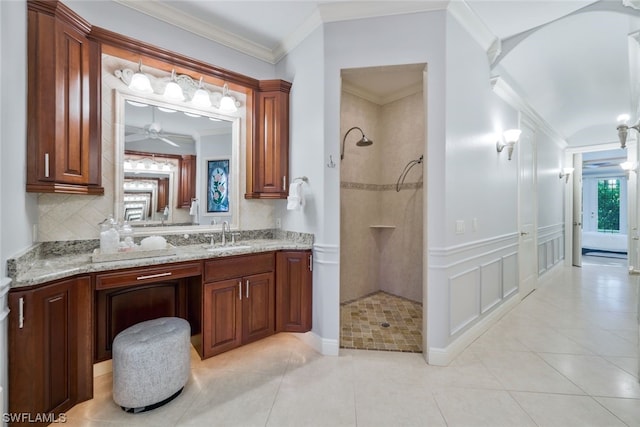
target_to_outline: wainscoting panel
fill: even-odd
[[[502,273],[502,259],[499,258],[481,266],[480,290],[481,314],[483,314],[490,310],[502,300],[502,284],[503,280]]]
[[[514,251],[513,253],[506,255],[502,258],[503,289],[503,298],[507,298],[518,290],[519,286],[519,276],[518,253]]]
[[[556,224],[551,226],[541,227],[538,230],[538,270],[539,276],[543,274],[564,259],[564,224]]]
[[[519,233],[514,232],[507,234],[447,247],[430,248],[428,252],[427,289],[428,294],[425,326],[429,334],[429,344],[424,346],[428,363],[436,365],[447,365],[467,346],[477,338],[521,300],[518,297],[519,282],[518,263],[518,251]]]
[[[480,314],[480,268],[473,269],[452,277],[449,280],[449,299],[451,303],[450,308],[450,334],[453,335],[478,318]]]

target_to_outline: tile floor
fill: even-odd
[[[295,426],[385,426],[511,427],[534,426],[585,427],[640,426],[640,387],[637,374],[638,357],[637,288],[619,260],[605,259],[602,265],[585,258],[583,269],[556,267],[542,278],[537,289],[469,347],[447,367],[428,366],[422,354],[384,351],[340,350],[340,357],[322,357],[290,334],[280,334],[204,361],[194,354],[191,377],[182,396],[165,406],[144,414],[125,414],[111,400],[111,375],[96,378],[94,399],[78,405],[67,413],[68,426]]]
[[[381,291],[356,300],[341,304],[341,331],[340,344],[341,348],[353,349],[399,351],[410,352],[422,352],[422,304]]]

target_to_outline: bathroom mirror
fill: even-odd
[[[115,90],[116,127],[115,144],[116,159],[115,210],[118,220],[130,222],[133,227],[159,227],[208,228],[215,227],[227,220],[233,229],[238,227],[239,209],[239,118],[176,103],[167,102],[154,95],[142,96],[121,90]]]

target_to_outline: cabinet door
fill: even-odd
[[[177,208],[189,208],[191,205],[191,201],[196,195],[196,155],[183,155],[180,161],[180,173],[178,197]]]
[[[289,91],[292,84],[279,80],[260,81],[260,87],[256,95],[255,120],[255,137],[250,155],[252,166],[248,173],[246,198],[287,198],[288,182],[289,136]]]
[[[276,332],[306,332],[312,329],[312,264],[311,251],[285,251],[276,253]]]
[[[60,2],[33,2],[28,2],[28,109],[30,120],[27,130],[27,141],[29,156],[27,164],[27,191],[40,192],[56,192],[80,194],[103,194],[105,190],[101,187],[100,94],[100,48],[97,42],[89,40],[87,35],[90,28],[87,23]]]
[[[242,313],[243,283],[241,279],[232,279],[206,284],[204,285],[203,306],[203,352],[205,358],[224,352],[241,345],[242,341]]]
[[[275,294],[273,273],[262,273],[243,278],[244,291],[243,306],[243,343],[251,342],[274,334],[275,330]]]
[[[9,410],[13,413],[58,413],[66,411],[74,405],[92,397],[93,387],[91,332],[92,319],[91,288],[90,278],[84,277],[64,281],[38,288],[32,291],[12,293],[9,299],[11,312],[9,322]]]

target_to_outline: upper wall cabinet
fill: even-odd
[[[56,1],[28,1],[28,74],[27,191],[84,194],[104,194],[101,184],[100,101],[100,48],[98,43],[87,38],[92,26],[61,3]]]
[[[259,87],[256,92],[255,115],[255,133],[249,156],[248,163],[250,169],[247,174],[247,191],[246,198],[278,199],[287,198],[288,184],[289,136],[289,95],[291,83],[280,80],[268,80],[259,82]]]

